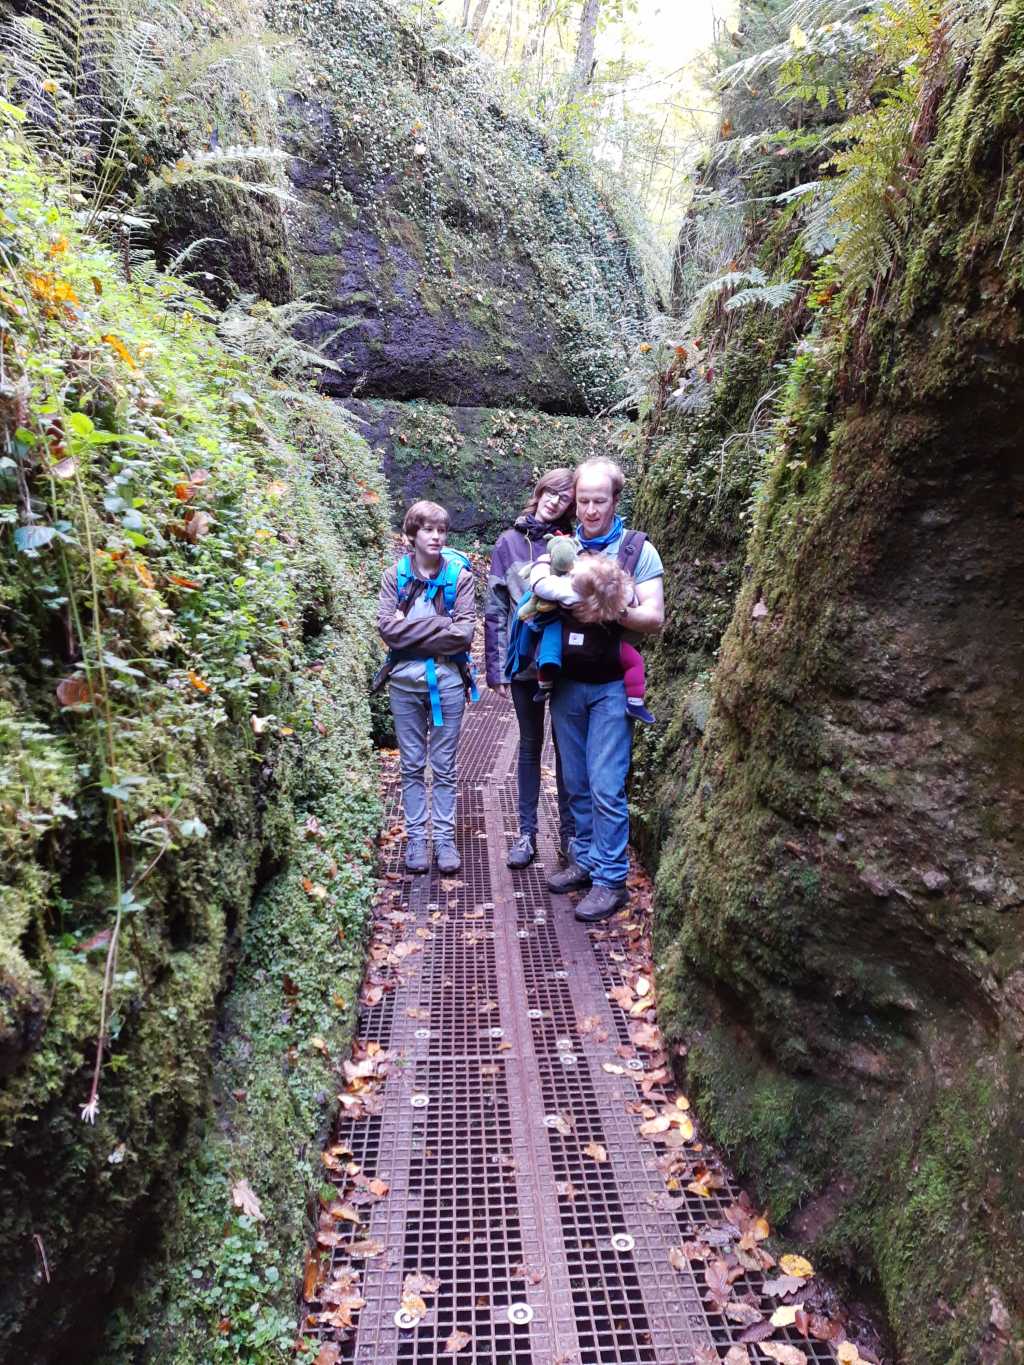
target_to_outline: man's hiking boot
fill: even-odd
[[[435,848],[436,864],[439,872],[443,874],[449,874],[460,871],[462,864],[461,858],[454,844],[450,842],[439,842]]]
[[[506,864],[510,869],[517,870],[525,869],[534,859],[537,851],[536,836],[525,832],[519,836],[512,845],[506,859]]]
[[[562,870],[546,877],[546,885],[548,890],[556,894],[563,894],[589,886],[591,882],[590,873],[576,862],[572,861]]]
[[[596,923],[611,916],[628,903],[629,894],[625,887],[611,887],[600,885],[594,885],[585,897],[580,901],[575,910],[575,919],[585,923]]]
[[[404,859],[404,867],[410,872],[419,874],[428,872],[430,867],[430,859],[427,841],[421,838],[409,839],[406,849]]]

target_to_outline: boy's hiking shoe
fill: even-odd
[[[436,863],[439,873],[448,874],[459,871],[462,865],[461,858],[454,844],[450,842],[437,843],[435,849]]]
[[[590,873],[576,862],[570,861],[564,869],[548,876],[546,882],[547,889],[556,894],[563,894],[589,886],[591,882]]]
[[[655,724],[655,717],[645,706],[642,698],[627,698],[626,707],[627,717],[648,724]]]
[[[629,894],[625,887],[610,887],[596,884],[577,905],[574,913],[577,920],[586,923],[594,923],[608,918],[628,903]]]
[[[404,865],[407,870],[413,873],[425,873],[429,871],[430,865],[430,857],[427,843],[425,839],[410,839],[407,845],[404,858]]]
[[[512,845],[506,859],[506,864],[510,869],[517,870],[523,869],[530,865],[536,855],[537,849],[535,835],[524,833],[519,836]]]

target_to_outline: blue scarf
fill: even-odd
[[[604,535],[588,539],[583,535],[582,530],[577,530],[576,538],[582,549],[586,551],[602,551],[623,534],[624,526],[622,518],[616,514],[613,519],[611,527]]]

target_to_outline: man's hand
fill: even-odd
[[[509,695],[509,685],[505,683],[499,683],[497,684],[489,684],[490,690],[494,692],[501,697],[507,699]]]
[[[663,580],[660,576],[648,580],[636,586],[637,603],[626,610],[619,618],[624,630],[643,635],[652,635],[660,633],[664,626],[664,605]]]

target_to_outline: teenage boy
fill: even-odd
[[[431,501],[418,501],[408,509],[402,526],[409,552],[382,575],[378,609],[378,630],[389,651],[387,677],[401,764],[402,797],[407,835],[405,867],[415,873],[429,871],[428,811],[425,773],[428,756],[432,774],[432,834],[437,867],[442,874],[458,871],[462,862],[455,845],[456,765],[458,742],[469,682],[468,651],[474,635],[476,607],[473,576],[466,557],[445,547],[450,519],[446,509]]]

